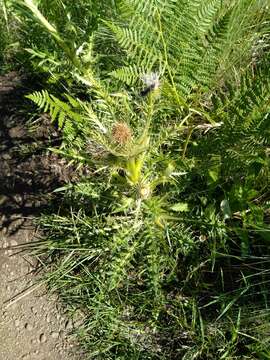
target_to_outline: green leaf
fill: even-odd
[[[208,173],[210,177],[213,181],[214,182],[216,182],[218,180],[218,176],[219,176],[218,170],[214,169],[210,170],[209,169]]]
[[[188,204],[189,203],[177,203],[175,204],[171,207],[171,211],[172,210],[176,212],[185,212],[189,211]]]

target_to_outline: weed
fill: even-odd
[[[28,96],[41,110],[49,113],[62,131],[62,145],[51,150],[67,158],[71,163],[88,169],[87,175],[57,191],[63,194],[62,205],[57,214],[46,214],[39,220],[47,239],[30,245],[47,270],[44,276],[50,289],[58,292],[71,311],[81,311],[84,322],[77,332],[88,359],[261,359],[270,356],[267,329],[269,298],[269,190],[269,15],[266,1],[179,1],[125,0],[116,2],[111,12],[106,5],[93,17],[104,19],[87,31],[91,36],[89,41],[83,36],[75,15],[86,7],[80,2],[74,8],[60,2],[75,29],[62,32],[57,21],[58,5],[43,14],[33,0],[18,1],[18,16],[36,21],[36,25],[46,33],[56,52],[56,67],[50,72],[54,75],[61,64],[66,84],[61,95],[52,86]],[[85,94],[83,100],[75,89],[79,83]],[[255,327],[250,319],[257,314],[262,314]],[[42,50],[43,61],[55,61]],[[67,39],[69,31],[75,34]]]

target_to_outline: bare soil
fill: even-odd
[[[67,181],[70,175],[64,163],[54,155],[47,152],[46,148],[47,144],[54,145],[59,141],[59,135],[50,123],[50,119],[45,115],[38,119],[34,125],[30,126],[26,122],[25,113],[21,111],[24,102],[22,97],[28,92],[27,81],[16,73],[12,73],[0,78],[0,284],[0,360],[77,360],[79,355],[77,348],[69,335],[72,331],[74,325],[65,315],[59,306],[56,298],[48,295],[45,286],[37,284],[35,273],[36,267],[35,260],[20,250],[20,245],[31,242],[35,237],[36,230],[31,219],[37,216],[46,208],[48,201],[52,201],[52,190]]]

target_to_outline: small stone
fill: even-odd
[[[65,324],[65,329],[68,330],[72,329],[73,325],[72,326],[72,321],[71,320],[67,320]]]
[[[15,322],[15,326],[18,327],[20,326],[20,321],[17,319]]]
[[[52,338],[57,339],[59,337],[59,333],[57,332],[52,332],[51,334]]]
[[[34,307],[31,307],[31,312],[34,314],[38,313],[37,312]]]
[[[12,159],[12,156],[8,153],[6,153],[2,155],[2,157],[4,160],[8,160]]]
[[[40,333],[39,340],[40,343],[45,343],[47,339],[46,338],[45,334],[43,332],[41,335]]]
[[[15,127],[10,129],[9,132],[9,136],[12,138],[20,138],[25,136],[26,134],[26,133],[25,129],[21,126],[17,126]]]
[[[13,239],[13,240],[10,241],[10,245],[13,246],[17,246],[18,245],[17,241]]]
[[[24,328],[29,331],[33,330],[33,326],[31,324],[27,323],[24,325]]]

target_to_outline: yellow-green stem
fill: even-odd
[[[137,185],[140,181],[141,177],[141,173],[144,159],[144,155],[142,155],[137,158],[133,157],[128,160],[127,161],[126,167],[128,180],[134,185]]]
[[[190,127],[188,131],[188,133],[187,138],[185,142],[183,151],[182,155],[182,159],[184,159],[186,154],[188,144],[190,140],[194,127]]]

